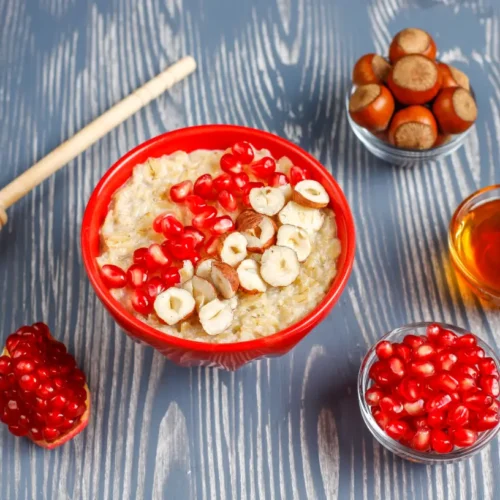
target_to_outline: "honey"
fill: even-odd
[[[487,289],[496,295],[500,295],[500,198],[489,200],[470,208],[461,218],[454,218],[451,229],[451,235],[456,253],[459,260],[462,265],[474,279],[479,287]]]

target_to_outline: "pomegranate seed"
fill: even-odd
[[[141,265],[133,264],[127,271],[127,280],[130,287],[136,288],[140,286],[146,282],[148,278],[148,270]]]
[[[431,342],[436,342],[438,337],[442,330],[441,326],[440,325],[436,323],[431,323],[433,324],[428,325],[426,331],[426,335]]]
[[[395,415],[399,414],[404,410],[403,405],[401,401],[394,397],[390,396],[385,396],[381,398],[379,406],[384,413]]]
[[[500,391],[500,387],[498,379],[494,376],[490,375],[485,375],[480,378],[479,384],[485,393],[495,398],[499,397]]]
[[[378,406],[381,398],[384,397],[385,393],[379,388],[375,387],[370,387],[365,393],[365,399],[368,405],[371,406]]]
[[[461,348],[472,347],[476,345],[477,345],[477,341],[476,337],[472,334],[471,333],[467,333],[467,334],[461,336],[456,339],[454,346],[456,348]]]
[[[454,446],[449,436],[444,431],[437,429],[433,429],[431,432],[431,445],[432,449],[438,453],[448,453],[452,451]]]
[[[246,173],[242,172],[233,176],[233,178],[234,190],[237,195],[241,195],[244,194],[246,188],[250,181],[248,176]]]
[[[251,172],[258,178],[267,178],[271,176],[275,172],[276,168],[276,163],[274,159],[270,157],[264,157],[259,160],[251,164],[250,167]]]
[[[11,361],[10,357],[6,356],[0,356],[0,374],[5,375],[7,375],[11,370]]]
[[[454,429],[452,433],[452,438],[453,442],[456,446],[463,447],[468,447],[474,444],[477,440],[478,436],[477,432],[471,429],[464,428]]]
[[[310,178],[309,175],[308,171],[304,168],[303,168],[296,166],[292,166],[289,173],[290,177],[290,183],[294,186],[299,182],[307,179]]]
[[[215,236],[211,236],[207,241],[205,247],[205,252],[210,256],[214,255],[217,253],[219,244],[219,238]]]
[[[423,428],[427,428],[427,419],[423,417],[415,417],[411,419],[413,427],[416,429]]]
[[[146,261],[147,257],[148,249],[144,247],[135,250],[133,254],[133,260],[134,264],[145,265],[146,265]]]
[[[413,355],[414,359],[423,360],[427,360],[431,358],[435,355],[436,352],[433,346],[429,344],[421,344],[421,345],[413,349]]]
[[[453,402],[456,403],[461,401],[461,398],[459,393],[455,391],[456,392],[453,392],[449,393],[450,397],[451,397]]]
[[[33,324],[31,328],[35,331],[39,333],[40,337],[46,338],[50,336],[50,332],[48,326],[42,322],[38,322]]]
[[[436,410],[432,411],[430,411],[427,416],[427,423],[429,427],[434,428],[440,428],[444,427],[446,420],[446,415],[444,411]]]
[[[470,413],[468,408],[462,404],[455,404],[449,406],[447,413],[447,425],[453,428],[464,427],[468,422]]]
[[[211,228],[212,233],[216,235],[220,235],[234,230],[235,226],[233,221],[231,217],[227,216],[222,216],[215,218],[213,224]]]
[[[166,290],[166,288],[163,282],[160,278],[155,276],[149,279],[147,283],[144,285],[143,289],[151,299],[155,299],[157,295],[161,293]]]
[[[223,171],[230,174],[237,174],[242,172],[243,166],[241,161],[237,157],[232,154],[224,154],[220,160],[220,166]]]
[[[231,149],[234,156],[240,161],[244,164],[248,164],[252,162],[254,158],[254,152],[252,146],[248,142],[244,141],[239,141],[233,145]]]
[[[385,429],[390,420],[390,417],[385,413],[381,410],[377,408],[375,412],[373,414],[374,419],[379,426],[383,429]]]
[[[406,433],[410,429],[407,423],[401,420],[393,420],[386,425],[385,430],[386,434],[393,439],[400,440]]]
[[[442,330],[437,337],[437,344],[443,347],[449,347],[454,345],[458,337],[455,333],[449,330]]]
[[[403,342],[403,343],[409,347],[413,350],[417,349],[418,347],[424,343],[424,339],[422,337],[415,335],[409,334],[404,337]]]
[[[163,229],[162,230],[162,225],[163,219],[169,214],[163,213],[162,213],[155,218],[152,225],[153,230],[157,233],[162,233]]]
[[[202,245],[205,239],[205,235],[200,231],[192,226],[186,226],[184,229],[183,237],[186,238],[191,238],[193,242],[193,248],[197,248]]]
[[[463,404],[468,407],[471,411],[481,412],[487,409],[493,403],[493,399],[490,395],[480,391],[478,391],[471,394],[466,394],[463,398]]]
[[[269,185],[272,187],[278,187],[283,186],[289,184],[289,182],[288,178],[284,173],[280,172],[276,172],[271,175],[271,176],[269,180]]]
[[[483,349],[479,347],[469,347],[471,348],[466,348],[456,351],[457,356],[459,362],[464,363],[469,365],[478,363],[481,359],[485,357],[485,353]]]
[[[42,432],[43,438],[44,440],[48,442],[52,442],[56,440],[60,435],[60,431],[58,429],[47,427],[45,427]]]
[[[154,271],[170,264],[170,259],[163,248],[159,244],[155,243],[148,248],[148,253],[146,259],[146,265],[149,270]]]
[[[458,363],[460,364],[455,365],[452,371],[452,375],[457,376],[464,375],[476,380],[479,378],[480,374],[478,370],[474,367],[466,364]]]
[[[166,238],[178,236],[182,234],[184,229],[183,224],[172,214],[166,214],[163,218],[161,223],[162,233]]]
[[[122,288],[126,286],[127,282],[125,273],[122,269],[114,265],[108,264],[101,267],[101,276],[106,287],[112,289]]]
[[[396,378],[400,378],[404,377],[405,373],[405,367],[404,363],[398,358],[396,357],[392,357],[387,360],[387,364],[390,371]]]
[[[22,376],[21,376],[18,381],[19,386],[23,391],[32,392],[36,390],[39,384],[39,380],[37,378],[34,374],[27,374]]]
[[[475,424],[475,429],[478,431],[485,431],[493,428],[497,426],[500,422],[500,416],[498,411],[488,409],[478,415],[478,418]]]
[[[224,190],[231,191],[234,189],[233,181],[231,175],[227,174],[228,173],[224,173],[216,177],[213,181],[213,187],[216,192],[219,193]]]
[[[251,207],[251,205],[249,197],[250,191],[254,188],[260,188],[265,186],[262,182],[249,182],[245,188],[244,191],[242,201],[247,207]]]
[[[193,254],[195,246],[195,242],[192,236],[183,234],[180,237],[168,239],[164,244],[168,252],[176,259],[180,260],[184,260],[188,259]]]
[[[441,393],[427,400],[425,407],[428,412],[431,412],[435,410],[443,410],[447,408],[451,404],[452,400],[449,394]]]
[[[180,281],[180,275],[179,270],[175,267],[168,267],[161,272],[161,278],[166,288],[169,288],[176,285],[181,282]]]
[[[405,364],[409,363],[411,359],[411,350],[407,345],[395,343],[394,342],[393,346],[395,353],[395,355],[402,359]]]
[[[219,204],[227,211],[230,212],[235,211],[238,205],[237,201],[233,194],[232,195],[229,191],[223,190],[225,191],[221,191],[218,195],[218,200]]]
[[[207,206],[207,204],[205,200],[201,197],[197,195],[190,195],[185,198],[185,202],[187,206],[191,213],[196,214],[198,214],[204,211]]]
[[[497,378],[499,377],[499,373],[496,365],[494,360],[490,357],[486,357],[481,359],[476,363],[479,369],[479,370],[482,375],[489,375],[493,376]]]
[[[135,289],[131,295],[131,300],[132,306],[135,311],[146,316],[150,314],[153,310],[153,301],[149,294],[146,290],[142,289]]]
[[[410,372],[416,376],[424,378],[433,376],[435,372],[435,367],[431,362],[427,361],[412,361],[409,365]]]
[[[384,360],[389,358],[394,355],[394,350],[392,344],[388,341],[382,341],[377,344],[375,351],[379,359]]]
[[[199,252],[195,251],[190,255],[189,259],[195,266],[201,259],[201,255]]]
[[[435,365],[437,370],[442,371],[450,371],[457,362],[458,359],[456,355],[450,352],[441,352],[436,356],[435,361]]]
[[[404,403],[404,410],[411,416],[421,416],[425,414],[426,412],[425,407],[425,403],[423,399],[420,399],[414,402],[408,402]]]
[[[21,358],[16,360],[13,364],[13,370],[16,377],[20,377],[26,374],[32,373],[35,369],[35,364],[32,359],[28,358]]]
[[[449,393],[454,391],[458,388],[459,384],[458,380],[448,373],[442,372],[433,377],[431,384],[434,389],[443,391]]]
[[[213,207],[209,206],[202,212],[194,216],[192,220],[192,224],[195,228],[200,230],[209,228],[213,224],[217,214],[217,210]]]
[[[421,387],[420,382],[414,379],[410,378],[406,378],[401,381],[398,387],[399,394],[408,402],[414,402],[420,399],[421,393]]]
[[[170,189],[170,197],[172,201],[177,203],[182,202],[193,192],[193,184],[191,180],[186,180],[174,185]]]
[[[429,450],[430,446],[430,438],[431,432],[429,428],[425,427],[420,427],[422,428],[418,428],[412,440],[410,445],[414,450],[423,452]]]
[[[203,174],[195,181],[194,186],[194,193],[199,196],[205,199],[212,199],[213,195],[213,180],[211,174]]]
[[[399,441],[406,446],[409,447],[411,446],[411,441],[413,440],[416,431],[414,430],[409,426],[408,427],[408,428],[404,435]]]
[[[381,361],[376,361],[371,367],[369,371],[370,378],[380,385],[387,385],[383,382],[379,383],[380,377],[382,374],[382,379],[384,382],[386,378],[388,383],[392,382],[392,378],[389,370],[386,363]]]

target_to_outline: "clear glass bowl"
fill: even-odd
[[[399,148],[392,145],[380,139],[364,128],[356,124],[352,119],[349,112],[349,100],[356,87],[352,84],[350,91],[346,94],[345,103],[348,121],[351,128],[356,136],[373,155],[383,160],[396,165],[407,167],[415,166],[425,162],[439,160],[451,154],[463,145],[474,126],[474,125],[462,134],[455,135],[446,143],[436,147],[426,150],[419,150]],[[474,96],[473,88],[470,93]]]
[[[460,230],[465,217],[474,209],[480,205],[487,202],[500,199],[500,184],[483,188],[474,193],[464,200],[458,207],[452,217],[448,231],[448,243],[452,261],[456,269],[469,285],[475,293],[484,299],[491,302],[496,305],[500,305],[500,290],[496,290],[490,287],[480,280],[461,257],[458,246],[459,242],[457,236]]]
[[[369,377],[369,370],[377,359],[375,348],[378,343],[383,340],[388,340],[392,342],[401,342],[405,336],[411,333],[417,335],[424,335],[430,322],[423,322],[404,326],[393,330],[380,339],[368,352],[362,362],[358,377],[358,400],[363,420],[377,441],[387,449],[404,459],[423,464],[433,464],[454,462],[469,458],[484,448],[497,434],[500,429],[500,425],[479,434],[479,438],[473,446],[462,448],[458,448],[447,454],[440,454],[433,452],[418,452],[389,437],[379,426],[373,417],[369,406],[366,402],[364,395],[367,389],[372,385],[372,381]],[[493,358],[496,364],[500,366],[498,358],[494,351],[485,342],[478,338],[477,345],[484,349],[486,356]],[[450,324],[438,323],[444,328],[452,331],[458,335],[463,335],[470,332]]]

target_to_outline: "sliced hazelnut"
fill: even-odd
[[[254,188],[250,190],[249,196],[249,200],[252,207],[258,213],[270,216],[277,214],[283,207],[285,203],[285,196],[281,189],[267,186],[260,188]]]
[[[226,235],[219,241],[219,254],[222,261],[232,266],[234,266],[246,258],[247,254],[247,240],[243,234],[239,232],[234,232]]]
[[[237,269],[237,272],[240,284],[240,288],[245,292],[249,294],[258,294],[266,291],[267,287],[260,275],[259,270],[259,265],[254,259],[246,259],[240,263]]]
[[[294,282],[298,276],[300,271],[300,266],[296,252],[290,248],[278,246],[272,246],[263,253],[261,264],[261,276],[270,286],[281,287],[287,286]]]
[[[322,208],[327,206],[330,201],[329,195],[324,187],[318,182],[314,180],[304,180],[295,185],[292,199],[301,205],[312,208]]]
[[[170,326],[174,325],[190,316],[193,312],[195,308],[195,299],[189,291],[181,288],[171,287],[157,296],[154,303],[154,309],[158,317]]]
[[[230,327],[234,317],[232,308],[228,302],[224,302],[218,299],[214,299],[202,307],[199,312],[199,319],[203,329],[209,335],[217,335],[223,332]]]
[[[277,238],[277,245],[290,248],[296,252],[299,262],[304,262],[310,254],[311,250],[311,243],[308,235],[305,230],[296,226],[286,224],[279,227]]]
[[[302,228],[311,233],[318,231],[322,227],[324,220],[324,215],[320,209],[305,207],[291,200],[281,211],[278,216],[279,221],[283,224],[288,224]]]
[[[211,279],[219,293],[226,299],[229,299],[235,295],[239,286],[238,274],[232,266],[223,262],[214,262],[212,266],[211,275]]]

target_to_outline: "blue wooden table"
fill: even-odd
[[[500,5],[497,1],[293,0],[0,0],[0,187],[127,94],[184,54],[192,54],[200,64],[197,73],[126,122],[11,209],[9,223],[0,234],[0,323],[2,340],[23,323],[46,320],[74,354],[89,378],[94,414],[86,432],[55,452],[43,450],[0,429],[0,498],[5,499],[352,499],[441,499],[500,498],[498,440],[469,462],[431,468],[402,461],[378,446],[364,426],[357,406],[356,381],[360,360],[369,346],[387,330],[410,321],[439,319],[472,329],[496,347],[500,342],[500,313],[479,303],[469,291],[460,287],[450,265],[446,236],[448,221],[458,203],[477,188],[500,181]],[[82,266],[78,240],[82,213],[94,185],[114,161],[137,144],[164,131],[188,125],[223,122],[243,124],[272,131],[299,144],[322,161],[340,183],[351,204],[357,224],[358,250],[354,270],[346,291],[329,317],[286,357],[252,363],[235,374],[206,368],[182,369],[127,338],[111,320],[91,290]],[[480,119],[464,147],[448,159],[413,169],[394,168],[369,155],[349,130],[344,105],[351,65],[362,53],[386,50],[392,34],[406,26],[420,26],[434,34],[442,58],[469,73],[478,98]]]

